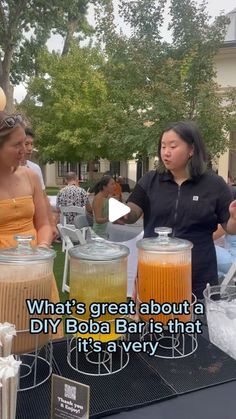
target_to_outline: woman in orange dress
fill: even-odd
[[[3,112],[0,112],[0,248],[16,247],[15,234],[33,235],[35,238],[33,244],[46,248],[50,247],[52,238],[52,230],[47,215],[47,211],[44,198],[43,193],[38,176],[33,171],[26,167],[20,166],[20,162],[24,156],[25,150],[24,146],[25,138],[25,133],[23,121],[21,115],[7,115]],[[52,287],[52,291],[51,298],[53,302],[59,301],[59,296],[55,278]]]

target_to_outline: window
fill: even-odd
[[[113,175],[117,177],[118,176],[120,175],[120,161],[111,161],[110,164],[110,172],[112,176],[113,176]]]
[[[78,176],[80,179],[80,164],[78,163],[72,162],[74,163],[64,162],[58,162],[57,166],[58,170],[58,177],[65,177],[65,175],[69,172],[75,172]]]
[[[83,162],[80,167],[81,173],[80,179],[83,181],[86,181],[88,178],[87,167],[87,163]]]

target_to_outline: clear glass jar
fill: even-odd
[[[236,360],[236,285],[228,285],[226,286],[222,285],[210,286],[209,283],[203,293],[205,300],[205,304],[208,327],[209,337],[211,342]]]
[[[80,316],[74,313],[74,317],[77,317],[79,321],[88,321],[90,316],[89,307],[92,303],[123,303],[127,301],[127,258],[130,250],[125,246],[111,243],[98,239],[93,239],[91,242],[84,245],[79,245],[69,250],[70,260],[70,298],[86,304],[86,314]],[[116,339],[120,336],[115,333],[115,318],[120,317],[119,315],[112,315],[107,313],[93,320],[97,322],[109,322],[110,326],[110,334],[84,334],[80,336],[86,339],[91,336],[94,340],[104,342]]]
[[[26,236],[20,235],[15,237],[18,244],[17,247],[0,250],[0,323],[7,322],[14,324],[18,333],[14,339],[13,354],[19,354],[29,352],[35,349],[36,345],[36,338],[38,346],[42,346],[48,341],[49,336],[42,333],[39,335],[32,335],[29,331],[29,321],[30,317],[43,319],[46,315],[30,315],[26,303],[26,299],[51,299],[51,292],[53,276],[53,260],[56,254],[54,250],[37,247],[31,247],[31,242],[34,236]]]
[[[140,302],[148,302],[153,298],[158,304],[169,303],[182,303],[185,299],[191,303],[192,297],[191,250],[193,246],[191,242],[180,239],[167,237],[172,232],[172,228],[163,227],[159,227],[154,230],[158,235],[158,237],[146,238],[137,242],[138,252],[138,298]],[[152,318],[166,325],[169,319],[173,318],[172,314],[168,315],[161,314],[157,315],[142,315],[141,317],[146,321]],[[189,321],[191,315],[179,315],[173,317],[177,317],[181,321]]]

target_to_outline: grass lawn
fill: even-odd
[[[53,249],[57,252],[56,257],[54,261],[54,273],[59,291],[60,299],[63,303],[69,297],[68,293],[64,292],[63,294],[62,289],[62,281],[63,277],[64,263],[65,253],[61,252],[62,246],[61,244],[53,244]]]
[[[60,188],[58,187],[46,187],[46,194],[50,196],[54,196],[57,195],[58,191],[59,193]]]

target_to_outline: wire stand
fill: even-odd
[[[39,347],[39,337],[38,333],[35,337],[36,342],[34,351],[30,353],[26,353],[18,355],[15,355],[16,359],[21,361],[22,363],[20,366],[20,373],[18,387],[18,391],[24,391],[33,389],[39,386],[47,381],[50,377],[52,373],[52,367],[53,347],[51,339],[43,346]],[[21,331],[17,331],[17,334],[29,332],[29,330],[23,330]]]
[[[116,343],[116,352],[108,352],[108,342],[101,342],[101,351],[97,352],[94,349],[92,340],[94,339],[88,338],[86,350],[81,349],[80,343],[82,336],[78,337],[74,336],[73,337],[67,336],[67,362],[72,369],[82,374],[94,376],[102,376],[114,374],[119,372],[126,367],[129,361],[129,353],[125,352],[121,342],[127,338],[124,334],[113,341]],[[96,341],[100,341],[98,336],[101,336],[101,341],[103,336],[104,335],[96,334]]]
[[[149,323],[147,323],[144,328],[140,340],[147,341],[158,342],[157,352],[154,355],[155,357],[167,359],[174,359],[186,357],[194,353],[198,346],[197,337],[197,333],[172,333],[169,331],[167,326],[164,326],[164,331],[161,333],[151,333],[149,329]],[[194,322],[195,317],[194,312],[194,306],[197,300],[194,294],[193,295],[192,304],[190,305],[191,309],[191,319],[188,321]]]

